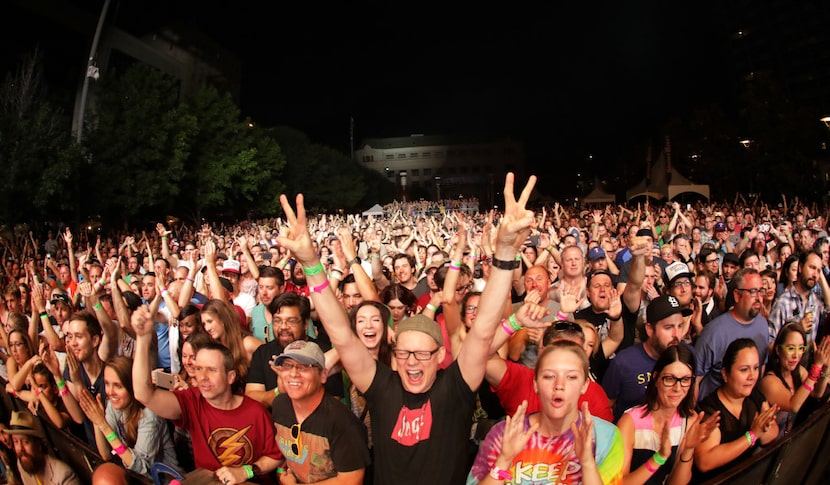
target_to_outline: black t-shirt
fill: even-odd
[[[404,485],[408,484],[453,485],[465,482],[468,469],[468,453],[467,446],[475,403],[475,394],[463,379],[457,360],[444,370],[440,370],[431,388],[426,393],[412,394],[404,390],[399,374],[386,365],[378,363],[374,380],[365,394],[372,419],[372,432],[374,455],[374,483],[378,485],[391,484]]]
[[[275,398],[272,404],[272,418],[275,424],[277,444],[300,483],[313,483],[335,477],[340,472],[350,472],[367,467],[371,462],[367,442],[367,433],[365,427],[346,406],[333,397],[325,396],[319,405],[302,423],[299,428],[300,435],[295,441],[290,430],[298,422],[290,399],[285,393]],[[291,445],[299,445],[298,453],[294,453]]]

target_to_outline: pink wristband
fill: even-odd
[[[507,324],[507,321],[508,320],[504,319],[501,321],[501,325],[504,330],[507,334],[508,336],[512,336],[515,332],[511,326]]]
[[[329,286],[329,281],[325,279],[325,282],[320,285],[311,288],[311,291],[315,293],[320,293],[326,288]]]
[[[657,468],[655,468],[652,464],[652,460],[650,459],[645,462],[645,466],[648,471],[652,473],[656,473],[657,472]]]

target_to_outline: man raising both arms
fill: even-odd
[[[476,391],[483,380],[485,365],[511,283],[517,249],[528,236],[534,213],[524,208],[536,180],[532,176],[517,202],[513,194],[513,173],[508,173],[505,183],[505,215],[499,228],[491,275],[480,301],[477,317],[467,336],[456,360],[445,370],[438,370],[445,353],[440,327],[426,317],[417,314],[399,324],[394,352],[398,372],[376,361],[350,328],[349,319],[328,283],[308,233],[302,195],[298,195],[296,216],[284,195],[280,198],[290,228],[287,235],[279,238],[279,243],[291,251],[303,266],[316,308],[344,367],[358,390],[365,394],[372,421],[372,435],[375,453],[374,480],[375,484],[455,484],[464,482],[467,470],[467,444]]]

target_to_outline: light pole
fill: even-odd
[[[102,8],[96,30],[94,35],[85,73],[79,108],[77,132],[76,135],[76,141],[80,144],[82,140],[83,127],[85,114],[86,102],[88,94],[90,77],[97,80],[99,75],[98,68],[94,66],[94,58],[97,52],[97,47],[110,2],[110,0],[106,0]]]

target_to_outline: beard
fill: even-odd
[[[22,470],[31,475],[32,475],[44,469],[45,463],[45,457],[43,454],[31,455],[22,455],[18,457],[19,463]]]
[[[294,285],[299,287],[301,286],[305,286],[307,282],[305,276],[297,276],[296,274],[292,273],[291,280]]]

